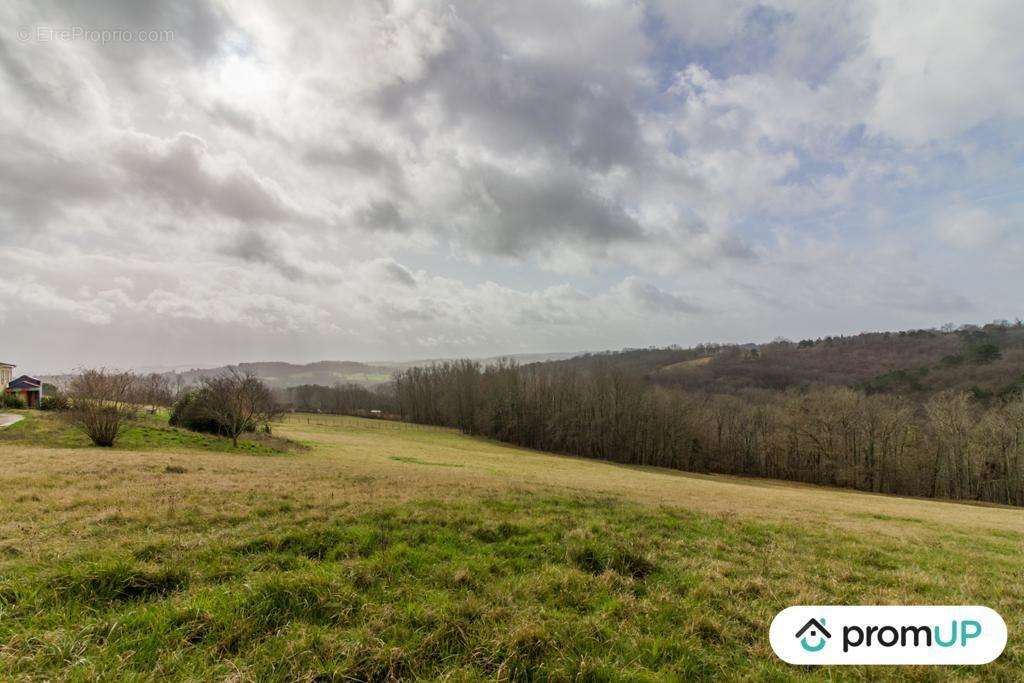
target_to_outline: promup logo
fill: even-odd
[[[1007,636],[1006,625],[999,615],[988,607],[974,606],[924,607],[896,606],[802,606],[788,608],[779,613],[772,622],[769,637],[773,649],[780,658],[791,664],[985,664],[997,658],[1005,647]]]
[[[808,652],[817,652],[823,649],[827,643],[831,635],[824,625],[825,619],[820,620],[812,618],[796,633],[796,638],[800,639],[801,646]],[[808,643],[808,638],[815,642],[814,646]]]

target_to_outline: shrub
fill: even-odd
[[[202,397],[200,390],[184,392],[173,405],[169,421],[169,425],[203,433],[220,434],[224,432],[224,428],[217,420],[206,415],[202,409]]]
[[[238,436],[245,432],[253,432],[262,427],[264,432],[270,433],[269,423],[280,411],[269,388],[254,375],[230,370],[221,375],[202,379],[202,387],[183,396],[174,404],[169,424],[195,431],[225,435],[231,438],[236,447],[238,442]]]
[[[0,397],[0,406],[7,408],[18,409],[26,409],[26,404],[20,397],[10,394],[2,394]]]
[[[44,396],[40,402],[39,409],[45,411],[67,411],[70,407],[70,402],[63,396],[58,394],[56,395]]]
[[[973,363],[980,364],[987,364],[999,359],[1002,355],[1000,348],[996,344],[990,343],[981,343],[970,347],[968,353]]]
[[[135,405],[131,401],[135,376],[131,373],[120,373],[91,369],[83,371],[71,380],[69,396],[70,408],[65,414],[69,423],[85,432],[95,446],[111,447],[136,413]]]

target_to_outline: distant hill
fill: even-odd
[[[509,354],[473,359],[485,365],[493,364],[503,360],[512,360],[521,365],[543,362],[566,360],[580,356],[583,352],[528,353],[520,354]],[[393,369],[401,369],[428,365],[461,359],[462,357],[446,357],[444,358],[424,359],[408,361],[378,361],[373,364]]]
[[[475,359],[486,365],[508,358],[522,365],[583,369],[604,365],[662,386],[714,393],[736,393],[749,390],[779,390],[816,385],[850,386],[872,392],[924,396],[944,389],[967,390],[982,399],[1024,390],[1024,324],[1002,322],[980,326],[966,325],[956,329],[927,329],[892,332],[870,332],[849,336],[832,336],[796,341],[780,340],[763,344],[707,344],[694,347],[629,348],[618,351],[512,354]],[[404,361],[322,361],[306,364],[279,362],[257,362],[208,368],[166,370],[174,383],[191,384],[201,377],[219,374],[230,367],[254,373],[275,388],[315,385],[356,384],[373,388],[389,381],[397,370],[443,362],[453,357]],[[47,382],[59,382],[67,376],[45,376]]]
[[[148,370],[171,376],[176,383],[191,384],[206,376],[214,376],[232,368],[254,373],[273,388],[285,388],[306,385],[332,386],[336,384],[357,384],[370,387],[388,382],[396,370],[442,362],[449,359],[424,359],[409,361],[383,361],[366,363],[353,361],[320,361],[307,364],[296,364],[284,362],[253,362],[227,366],[185,369],[178,368],[174,369],[155,368]],[[563,359],[577,355],[572,353],[548,353],[544,354],[522,354],[478,359],[485,364],[496,362],[501,358],[511,358],[521,363]]]
[[[968,325],[958,329],[863,333],[858,335],[743,345],[707,345],[684,349],[679,347],[636,349],[583,355],[553,364],[579,368],[602,364],[642,377],[655,384],[716,393],[734,393],[751,389],[778,390],[811,385],[839,385],[861,388],[873,393],[928,394],[945,389],[965,390],[986,398],[1024,390],[1024,324],[999,323],[982,326]]]
[[[232,368],[255,374],[273,388],[283,388],[307,384],[316,384],[330,386],[339,383],[352,383],[365,385],[379,384],[391,380],[392,368],[351,361],[320,361],[307,364],[295,364],[283,362],[256,362],[202,369],[196,369],[175,373],[177,380],[185,384],[190,384],[205,376],[214,376]]]

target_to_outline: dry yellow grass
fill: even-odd
[[[260,457],[188,450],[164,452],[0,446],[0,556],[49,553],[69,543],[79,546],[122,521],[150,523],[156,529],[178,515],[201,515],[221,519],[246,517],[283,501],[304,509],[313,517],[341,508],[358,509],[415,500],[529,492],[592,494],[620,498],[645,505],[677,508],[716,515],[834,525],[839,529],[889,535],[945,530],[1024,532],[1024,510],[885,496],[784,482],[715,475],[700,475],[547,454],[462,436],[454,431],[343,417],[291,417],[276,432],[312,445],[309,452],[276,457]],[[167,472],[167,468],[183,467],[184,473]]]
[[[705,356],[697,358],[683,361],[658,368],[657,373],[662,374],[671,374],[677,372],[684,372],[688,370],[697,368],[712,362],[714,356]]]

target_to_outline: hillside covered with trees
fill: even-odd
[[[967,391],[979,399],[1015,394],[1024,388],[1024,323],[1001,321],[986,325],[890,332],[873,332],[850,336],[832,336],[795,342],[781,339],[764,345],[703,345],[692,348],[636,349],[584,355],[557,364],[564,368],[585,369],[603,365],[658,385],[714,393],[735,393],[750,389],[782,390],[827,385],[862,389],[866,392],[924,396],[943,390]]]
[[[401,369],[390,384],[372,389],[349,384],[293,387],[279,395],[294,410],[400,417],[413,422],[449,427],[526,447],[624,463],[773,478],[846,487],[882,493],[975,500],[1024,505],[1024,325],[1020,321],[938,330],[869,333],[794,342],[780,339],[765,345],[704,345],[692,348],[632,349],[522,365],[513,362],[450,361]]]

